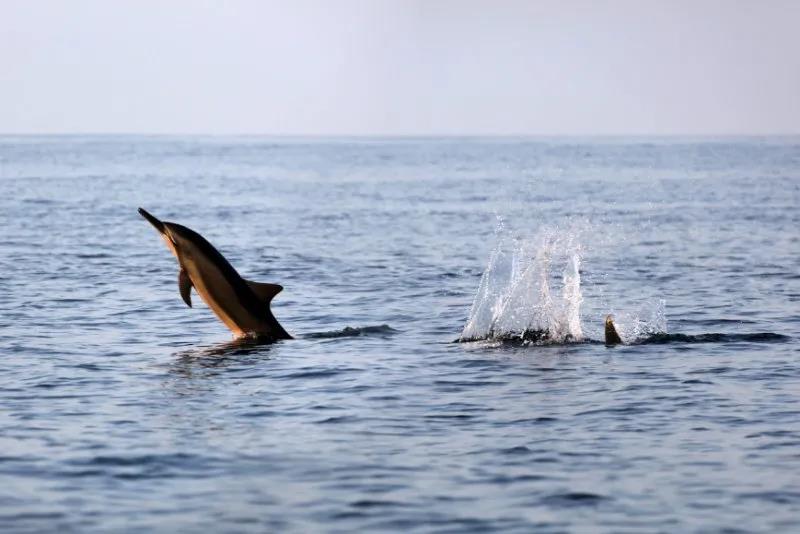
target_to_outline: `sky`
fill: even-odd
[[[329,135],[722,135],[800,134],[800,0],[533,1],[301,0],[1,0],[0,5],[0,133],[86,133]]]

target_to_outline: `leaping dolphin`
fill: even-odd
[[[270,301],[284,288],[276,284],[254,282],[243,279],[225,258],[202,236],[190,229],[178,224],[159,220],[140,207],[138,212],[154,226],[178,261],[180,269],[178,280],[180,295],[188,306],[192,306],[190,293],[192,287],[215,314],[238,338],[249,335],[274,341],[292,338],[276,320],[270,309]]]

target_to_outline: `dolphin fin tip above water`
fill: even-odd
[[[178,224],[159,220],[143,208],[139,208],[138,213],[154,226],[178,261],[179,265],[178,285],[181,297],[188,306],[192,308],[191,293],[192,287],[220,320],[239,337],[248,335],[275,340],[292,338],[274,317],[270,308],[271,300],[284,288],[277,284],[253,282],[243,279],[223,256],[202,236],[190,229]]]
[[[613,345],[622,344],[622,340],[617,331],[614,323],[612,315],[607,315],[605,319],[605,345]]]

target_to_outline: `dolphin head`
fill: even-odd
[[[181,265],[183,265],[183,260],[190,259],[197,255],[197,243],[204,240],[201,236],[192,230],[179,224],[160,220],[142,208],[137,209],[141,215],[156,228],[169,249],[178,260]]]
[[[144,209],[140,207],[137,212],[155,227],[170,250],[179,259],[178,250],[180,238],[180,232],[177,232],[174,223],[164,222],[158,219]]]
[[[139,214],[141,215],[156,228],[159,232],[163,234],[165,230],[165,224],[161,221],[152,215],[144,209],[140,207],[138,210]]]

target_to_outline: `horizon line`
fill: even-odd
[[[113,137],[248,137],[295,138],[374,138],[378,139],[447,138],[612,138],[741,138],[764,137],[800,137],[800,131],[791,133],[778,132],[762,133],[599,133],[250,133],[242,132],[238,133],[182,132],[125,132],[121,131],[73,132],[61,131],[59,132],[0,132],[0,137],[98,137],[102,136]]]

